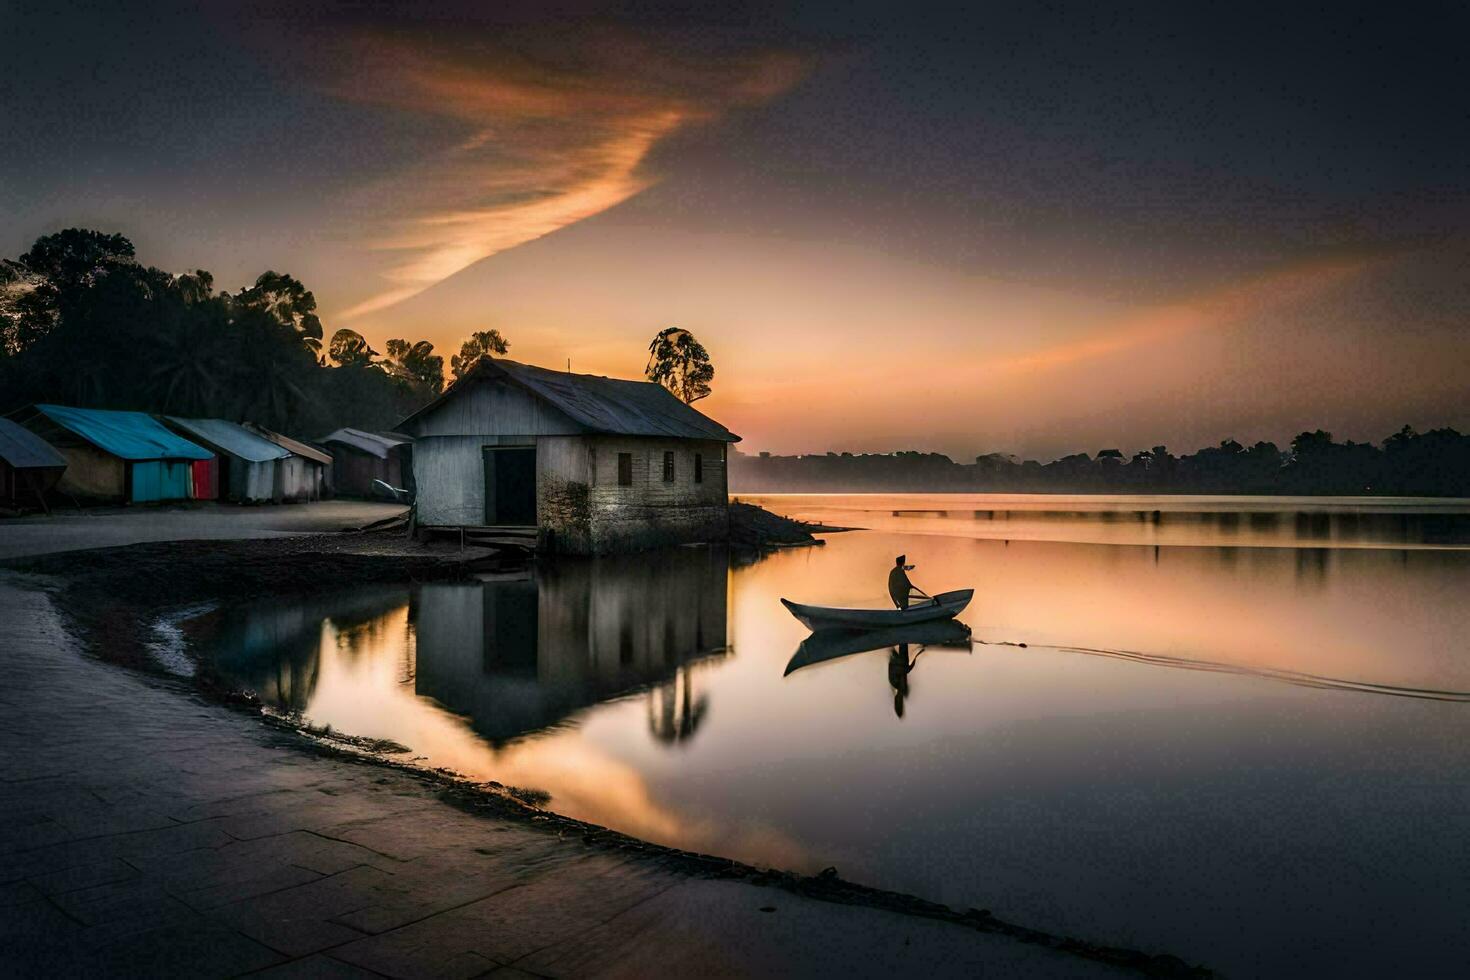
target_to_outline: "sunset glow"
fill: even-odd
[[[981,30],[963,18],[919,26],[878,10],[757,23],[711,13],[707,22],[603,16],[599,7],[562,23],[519,5],[447,9],[433,15],[328,3],[309,12],[287,3],[184,19],[175,26],[202,46],[167,80],[98,95],[112,138],[93,143],[84,112],[66,144],[40,121],[69,109],[59,83],[24,119],[4,163],[7,255],[57,226],[116,226],[157,264],[179,270],[202,265],[233,290],[268,268],[289,271],[314,291],[327,332],[349,325],[381,352],[388,338],[427,339],[446,358],[475,330],[500,329],[517,360],[638,378],[652,334],[672,324],[693,330],[714,357],[713,395],[700,406],[744,436],[744,452],[940,450],[962,460],[994,450],[1047,459],[1067,452],[1289,438],[1322,425],[1344,438],[1377,439],[1401,426],[1470,425],[1462,370],[1466,292],[1461,122],[1444,86],[1401,72],[1386,90],[1335,70],[1358,41],[1259,66],[1261,85],[1291,97],[1241,97],[1234,58],[1259,40],[1246,27],[1217,30],[1184,62],[1168,16],[1061,29],[1047,14],[999,13]],[[167,37],[156,33],[97,55],[109,76],[124,80],[176,57]],[[159,137],[157,121],[185,90],[200,112],[175,134]],[[135,28],[122,14],[97,20],[79,53]],[[1152,66],[1153,74],[1115,74],[1113,63]],[[76,166],[44,167],[45,153],[64,153]]]

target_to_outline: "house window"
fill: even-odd
[[[671,450],[663,453],[663,482],[670,483],[674,481],[674,454]]]
[[[633,482],[632,453],[617,453],[618,469],[618,485],[623,486],[631,486]]]
[[[703,483],[703,461],[702,454],[697,453],[694,455],[693,478],[695,483]]]

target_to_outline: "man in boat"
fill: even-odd
[[[908,608],[911,599],[915,597],[924,598],[932,598],[912,584],[907,575],[908,571],[913,570],[915,566],[906,564],[906,555],[896,556],[894,568],[889,572],[888,589],[893,602],[898,609],[903,610]]]

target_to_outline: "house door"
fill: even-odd
[[[536,526],[536,451],[534,447],[485,447],[483,451],[485,487],[485,524],[492,526]]]

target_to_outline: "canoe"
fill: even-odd
[[[827,607],[794,603],[782,597],[781,602],[795,617],[810,629],[843,628],[876,629],[952,618],[965,608],[973,596],[973,588],[942,593],[934,597],[934,601],[921,601],[905,610],[894,609],[860,609]]]
[[[898,647],[904,644],[925,648],[950,647],[970,649],[971,633],[967,626],[952,619],[947,619],[876,630],[844,629],[823,629],[809,635],[800,645],[787,664],[784,674],[789,675],[795,670],[855,654]]]

